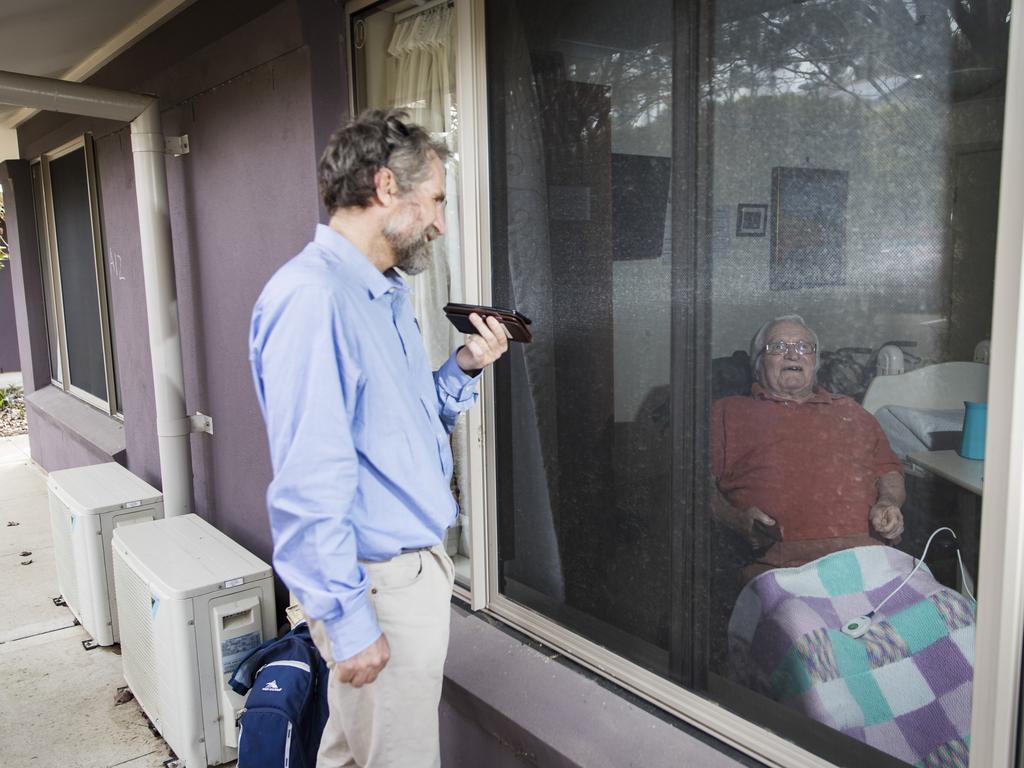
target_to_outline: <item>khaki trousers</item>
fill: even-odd
[[[328,692],[329,714],[318,755],[317,768],[440,768],[438,709],[450,628],[450,603],[454,578],[454,565],[440,544],[430,549],[408,552],[384,562],[362,562],[371,586],[370,595],[380,626],[390,645],[391,659],[374,683],[358,688],[339,682],[334,673],[329,641],[322,621],[309,620],[312,638],[331,670]]]

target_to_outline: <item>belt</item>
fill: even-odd
[[[409,548],[404,548],[400,551],[399,555],[417,552],[428,551],[432,549],[439,544],[434,545],[428,545],[419,547]]]

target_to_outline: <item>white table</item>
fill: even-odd
[[[959,486],[980,496],[983,491],[983,483],[984,461],[967,459],[960,456],[956,451],[949,450],[941,451],[926,451],[909,453],[908,457],[912,463],[950,481]]]

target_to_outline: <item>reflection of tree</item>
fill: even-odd
[[[945,100],[971,96],[1001,82],[1005,76],[1008,45],[1009,0],[813,0],[803,3],[761,2],[759,8],[744,0],[717,5],[712,90],[718,100],[732,100],[746,96],[799,91],[825,95],[839,93],[901,105],[899,90],[912,83],[917,93]]]
[[[535,77],[534,86],[543,103],[546,81],[571,81],[609,86],[613,95],[610,107],[611,128],[614,134],[630,136],[635,143],[650,148],[650,154],[670,154],[671,98],[672,83],[671,44],[655,43],[638,50],[618,49],[562,41],[556,49],[538,49],[530,52]],[[580,125],[582,131],[592,130],[594,126]]]
[[[724,0],[715,4],[711,34],[712,76],[702,91],[718,104],[767,95],[844,96],[894,116],[907,110],[911,102],[924,98],[939,104],[964,99],[1000,85],[1005,79],[1008,45],[1009,0],[813,0],[796,4],[787,0]],[[532,59],[549,59],[540,68],[564,79],[612,86],[611,125],[615,135],[630,135],[635,145],[649,147],[652,154],[671,154],[672,86],[672,42],[665,36],[630,49],[585,43],[571,35],[545,50],[534,49]]]

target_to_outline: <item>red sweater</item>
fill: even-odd
[[[876,419],[852,399],[819,389],[803,403],[776,398],[755,382],[751,396],[725,397],[714,404],[712,412],[712,470],[722,493],[737,508],[757,507],[777,521],[785,540],[823,539],[869,533],[868,512],[877,499],[876,478],[892,471],[904,471]]]

